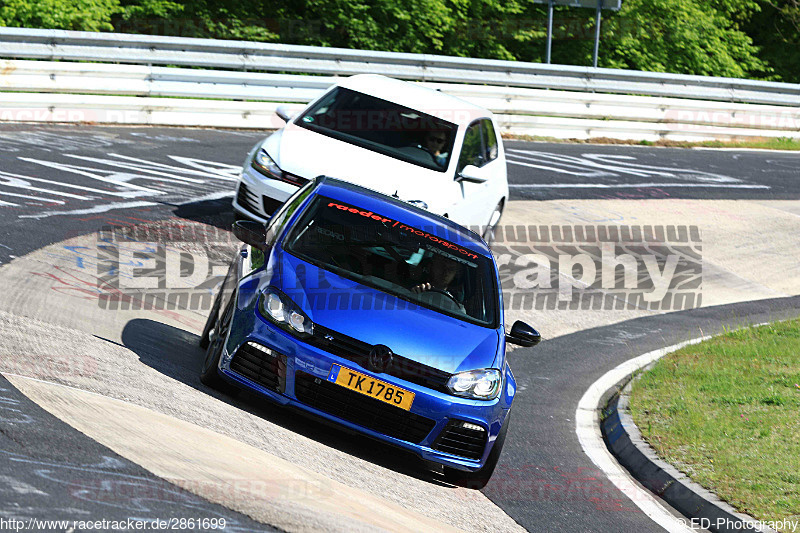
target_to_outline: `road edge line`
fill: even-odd
[[[722,520],[726,523],[724,530],[769,533],[778,533],[759,521],[740,512],[660,458],[643,439],[631,416],[626,410],[633,374],[642,369],[652,365],[659,359],[684,347],[712,339],[712,335],[692,339],[647,353],[624,362],[608,372],[592,384],[581,399],[576,414],[576,431],[584,451],[605,475],[649,517],[670,532],[694,532],[705,529],[689,527],[690,519],[679,509],[691,507],[696,510],[692,517],[698,519],[698,526],[704,523],[710,525]],[[645,477],[645,472],[662,474],[657,478],[663,488],[662,499],[684,515],[682,519],[669,511],[651,491],[641,485],[635,477]],[[639,476],[633,475],[619,463],[620,452],[631,444],[637,465],[630,461],[631,472],[640,472]],[[603,428],[607,435],[616,434],[615,439],[607,442],[603,436]],[[617,408],[620,402],[623,406],[622,412]],[[606,416],[600,421],[601,411]],[[762,323],[750,327],[766,325]]]
[[[696,531],[687,526],[685,522],[666,509],[656,497],[640,485],[630,473],[622,467],[607,447],[602,435],[599,414],[610,395],[620,390],[633,373],[664,356],[683,347],[709,339],[712,336],[703,336],[649,352],[624,362],[603,375],[589,387],[582,397],[575,412],[576,430],[583,451],[617,488],[624,494],[646,515],[670,533],[692,533]]]

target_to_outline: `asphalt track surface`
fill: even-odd
[[[107,224],[143,222],[174,216],[197,219],[230,213],[226,196],[232,195],[236,173],[248,151],[266,132],[167,128],[133,128],[14,125],[0,125],[0,263],[69,237],[93,232]],[[506,141],[511,200],[700,198],[705,199],[799,199],[800,153],[696,150],[624,146],[554,144]]]
[[[24,522],[24,529],[34,531],[66,531],[73,521],[97,521],[118,522],[127,526],[129,520],[154,523],[158,520],[194,517],[225,520],[225,532],[277,531],[217,504],[213,504],[154,475],[94,441],[45,411],[14,388],[4,377],[0,376],[0,516],[6,519],[13,517]],[[70,525],[47,527],[46,520],[68,521]],[[110,526],[93,529],[110,530]]]
[[[264,133],[189,129],[57,127],[5,125],[0,126],[0,259],[2,263],[71,236],[90,233],[110,224],[145,222],[176,216],[224,226],[233,218],[228,202],[243,155]],[[528,530],[613,531],[650,531],[659,529],[595,469],[581,450],[575,432],[574,411],[579,399],[595,379],[624,360],[660,347],[736,325],[761,322],[800,314],[798,297],[701,309],[650,317],[560,337],[532,349],[515,350],[509,357],[519,383],[514,421],[498,471],[484,493]],[[4,380],[0,381],[2,429],[0,433],[0,477],[3,481],[2,513],[39,518],[118,519],[197,515],[226,517],[233,531],[269,528],[177,488],[125,460],[40,409]],[[798,199],[799,154],[507,142],[512,199],[618,198]],[[102,491],[117,484],[129,490]]]
[[[519,392],[511,409],[516,413],[498,467],[484,493],[522,526],[531,531],[608,531],[636,533],[661,530],[607,479],[583,452],[576,434],[575,409],[586,390],[607,371],[636,356],[684,341],[747,325],[775,321],[800,315],[800,296],[704,308],[642,318],[562,336],[542,343],[535,348],[515,350],[508,357],[518,383]]]
[[[508,163],[511,199],[551,200],[556,199],[776,199],[791,200],[800,198],[797,182],[800,172],[800,153],[738,150],[715,150],[649,147],[629,145],[555,144],[506,141],[505,146]]]

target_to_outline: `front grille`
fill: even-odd
[[[230,365],[230,369],[240,375],[268,389],[283,393],[285,389],[286,375],[286,356],[267,349],[249,340],[239,348],[232,359]]]
[[[418,444],[428,435],[435,425],[435,421],[409,412],[301,371],[295,373],[295,394],[298,400],[310,406],[332,415],[378,432],[398,439]]]
[[[262,197],[262,201],[264,212],[269,218],[282,206],[284,202],[274,199],[264,195]]]
[[[372,345],[322,326],[315,324],[314,331],[314,336],[307,340],[308,343],[335,355],[354,362],[363,368],[367,368],[367,362],[369,354],[373,347]],[[394,353],[392,364],[386,369],[385,373],[428,388],[442,392],[448,392],[446,385],[452,374],[450,374]]]
[[[486,444],[488,435],[484,428],[477,429],[473,428],[463,427],[463,422],[459,420],[450,420],[445,428],[434,443],[433,449],[447,453],[471,459],[480,459],[484,451]]]
[[[258,198],[256,194],[249,190],[245,183],[240,182],[237,194],[237,203],[242,207],[253,213],[259,214],[257,207],[258,203]]]

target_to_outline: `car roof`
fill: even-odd
[[[467,125],[478,118],[488,118],[493,116],[491,112],[484,108],[457,97],[426,87],[418,83],[412,83],[374,74],[361,74],[342,79],[337,85],[436,116],[453,123],[460,125]]]
[[[373,210],[376,214],[390,217],[403,223],[457,244],[492,259],[491,251],[479,235],[472,231],[448,219],[388,195],[348,182],[325,176],[320,176],[316,179],[318,183],[316,194],[338,200],[363,209]]]

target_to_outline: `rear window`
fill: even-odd
[[[497,317],[497,306],[493,263],[487,257],[460,246],[452,236],[448,239],[442,228],[417,228],[376,212],[319,195],[283,242],[284,249],[293,255],[336,274],[427,308],[477,324],[494,327]]]

